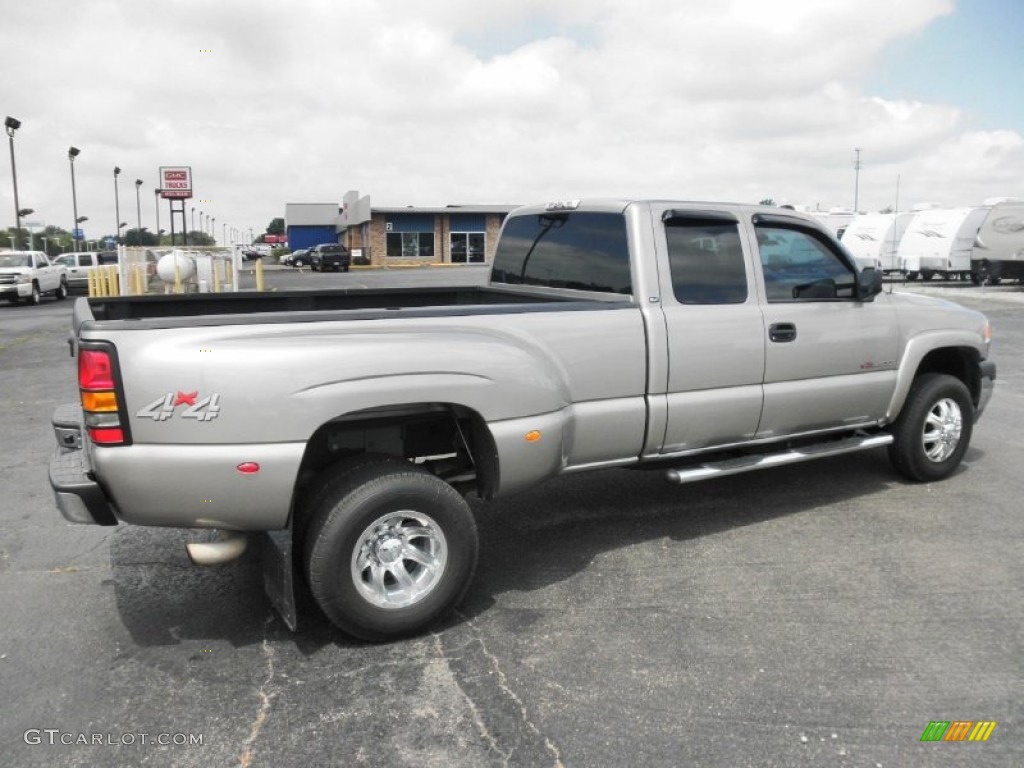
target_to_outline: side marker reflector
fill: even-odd
[[[246,474],[254,474],[260,472],[260,465],[255,462],[245,462],[238,465],[236,468],[239,473]]]
[[[537,430],[533,430],[525,434],[525,440],[530,443],[536,442],[540,440],[542,436],[541,432]]]

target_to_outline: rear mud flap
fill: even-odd
[[[274,608],[291,631],[295,631],[297,627],[297,615],[295,593],[295,577],[292,550],[292,530],[290,526],[283,530],[266,531],[262,535],[263,580],[266,594]]]

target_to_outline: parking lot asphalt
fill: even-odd
[[[1000,380],[961,471],[941,484],[911,484],[897,477],[881,450],[680,487],[665,484],[661,473],[615,470],[559,479],[520,496],[492,503],[473,502],[483,536],[477,577],[457,615],[423,637],[382,645],[354,642],[308,611],[295,634],[283,627],[264,598],[256,556],[214,569],[192,567],[184,553],[185,532],[122,526],[103,528],[67,524],[56,511],[47,481],[52,407],[76,399],[75,370],[67,348],[72,301],[0,308],[0,399],[5,422],[0,437],[0,692],[0,764],[7,766],[530,766],[1024,766],[1024,514],[1024,332],[1024,288],[927,285],[911,289],[941,295],[986,312],[993,321]],[[273,286],[382,283],[477,280],[470,271],[435,270],[413,274],[273,275]],[[935,720],[997,721],[986,743],[920,742],[925,728]]]

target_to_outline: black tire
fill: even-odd
[[[28,300],[30,304],[35,305],[39,305],[41,302],[41,294],[37,283],[33,282],[32,287],[32,293]]]
[[[946,374],[930,373],[919,376],[912,386],[899,417],[892,427],[894,443],[889,446],[890,459],[896,470],[909,479],[924,482],[941,480],[952,474],[958,467],[969,445],[972,434],[974,418],[974,406],[967,388],[959,379]]]
[[[934,276],[933,272],[929,270],[922,270],[920,274],[923,281],[927,282],[932,280]]]
[[[914,281],[918,279],[919,275],[918,271],[909,271],[905,274],[908,281]]]
[[[332,479],[311,500],[314,506],[305,539],[304,554],[307,580],[316,603],[336,626],[353,636],[372,642],[420,633],[455,607],[468,587],[476,566],[478,543],[475,521],[467,503],[450,485],[421,468],[396,458],[364,459],[353,459],[354,467],[340,466]]]
[[[56,300],[65,300],[68,295],[68,288],[66,280],[62,279],[60,284],[58,288],[55,293]]]
[[[347,265],[346,265],[342,267],[342,271],[346,273],[349,272],[350,267]]]
[[[301,258],[294,261],[294,266],[297,267],[301,268],[304,264],[303,260]]]

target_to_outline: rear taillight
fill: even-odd
[[[122,445],[127,442],[121,415],[122,411],[115,384],[114,363],[111,351],[106,349],[79,349],[78,375],[81,401],[84,414],[86,431],[94,444],[107,446]]]

